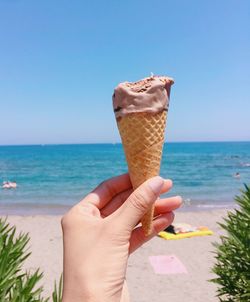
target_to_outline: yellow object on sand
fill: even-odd
[[[185,238],[189,238],[198,236],[202,236],[213,235],[213,231],[212,231],[208,229],[206,230],[199,230],[192,232],[182,233],[176,234],[170,233],[163,231],[157,235],[167,240],[176,240]]]

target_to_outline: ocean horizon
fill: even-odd
[[[118,144],[122,145],[121,141],[109,141],[107,142],[68,142],[48,143],[36,143],[8,144],[0,144],[0,147],[12,147],[33,146],[45,146],[50,145],[48,146],[73,145],[109,145]],[[182,140],[178,141],[165,141],[164,144],[168,144],[189,143],[216,143],[250,143],[250,140],[227,140],[223,141],[219,140],[201,140],[203,141],[195,140]]]
[[[0,181],[16,181],[17,189],[0,189],[0,212],[6,214],[13,213],[44,212],[48,214],[63,211],[80,200],[103,180],[127,172],[127,167],[121,143],[88,143],[84,144],[47,144],[25,145],[10,145],[0,146]],[[202,209],[206,210],[233,206],[235,197],[245,185],[250,183],[250,142],[167,142],[164,146],[160,176],[173,179],[174,187],[166,196],[181,195],[185,202],[184,209]]]

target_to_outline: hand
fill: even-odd
[[[101,301],[118,302],[128,300],[128,294],[124,284],[126,272],[128,256],[145,242],[172,223],[174,216],[172,211],[180,206],[181,202],[180,196],[162,199],[158,199],[160,194],[169,191],[172,186],[172,180],[164,180],[160,177],[154,177],[145,182],[133,192],[128,174],[125,174],[105,181],[101,184],[68,212],[62,219],[62,223],[64,247],[64,277],[63,302],[76,302],[80,301],[88,302]],[[155,203],[155,218],[153,224],[153,233],[150,237],[145,237],[141,226],[136,226],[149,207]]]

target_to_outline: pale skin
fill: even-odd
[[[125,279],[128,258],[130,254],[136,250],[144,243],[152,238],[159,232],[171,224],[174,218],[173,211],[181,206],[182,200],[180,196],[159,199],[160,194],[167,192],[172,188],[172,180],[165,180],[160,177],[154,177],[145,182],[133,192],[130,180],[128,174],[124,174],[106,181],[102,183],[69,211],[62,219],[63,239],[64,243],[63,296],[63,302],[95,302],[99,301],[120,302],[129,302],[129,294]],[[155,203],[155,217],[153,223],[153,234],[146,238],[141,227],[138,223],[149,207]]]

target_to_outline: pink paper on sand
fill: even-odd
[[[149,259],[150,263],[152,266],[156,274],[186,274],[188,273],[187,270],[180,260],[174,255],[160,255],[158,256],[150,256]]]

